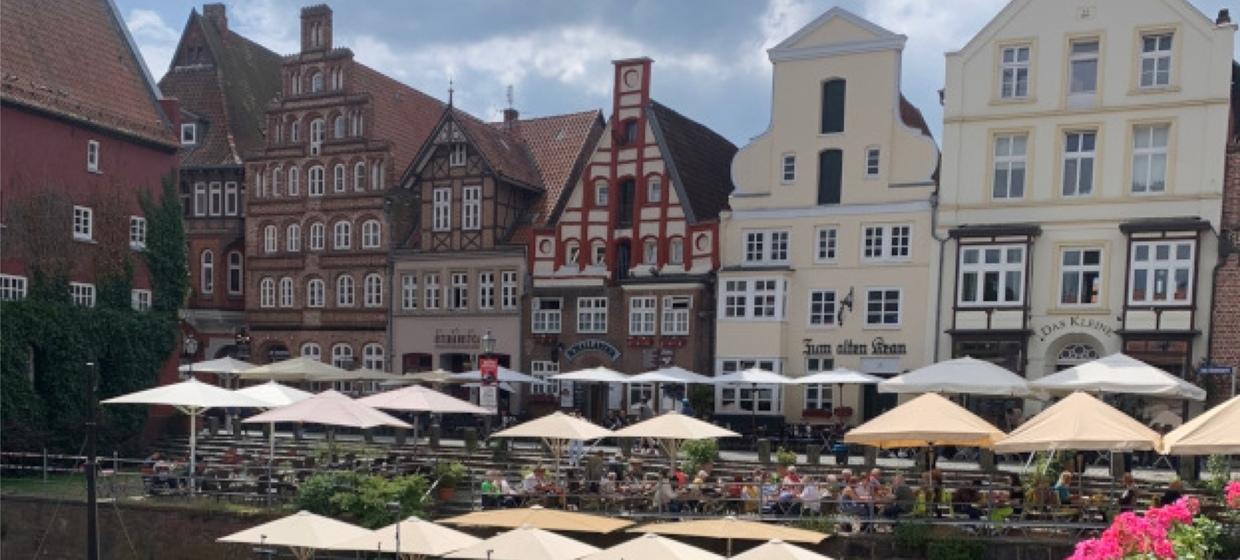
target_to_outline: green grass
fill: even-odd
[[[10,476],[0,477],[0,496],[24,496],[58,498],[69,498],[86,499],[85,476],[78,474],[56,474],[49,476],[46,482],[39,476],[16,477]]]
[[[114,481],[102,476],[98,483],[98,495],[100,499],[118,498],[123,503],[140,503],[152,507],[250,515],[265,512],[266,508],[254,505],[237,503],[205,497],[192,499],[186,496],[144,496],[140,477],[127,475]],[[0,477],[0,496],[14,496],[53,499],[86,500],[85,476],[80,474],[56,474],[49,476],[46,482],[39,476],[14,477],[10,476]],[[282,511],[274,507],[272,511]]]

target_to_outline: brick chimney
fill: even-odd
[[[503,110],[503,115],[504,129],[511,130],[515,129],[519,120],[519,111],[510,107]]]
[[[203,4],[203,15],[208,21],[212,22],[218,31],[222,33],[227,32],[228,26],[226,11],[226,6],[221,3]]]
[[[1232,23],[1230,15],[1229,9],[1223,8],[1219,10],[1216,20],[1216,25],[1226,25]]]
[[[302,52],[328,51],[332,49],[332,11],[330,7],[324,4],[304,7],[301,12],[301,44]]]

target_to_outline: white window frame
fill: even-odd
[[[595,181],[594,196],[594,202],[596,207],[605,207],[608,205],[609,191],[609,182],[605,179],[600,179]]]
[[[744,232],[745,240],[743,247],[743,261],[745,265],[779,265],[788,263],[791,247],[789,230],[749,230]]]
[[[608,301],[606,297],[578,297],[576,301],[577,319],[577,332],[584,334],[603,334],[607,333],[608,309]]]
[[[94,284],[88,283],[70,282],[69,288],[71,300],[74,305],[91,308],[95,307],[96,303],[96,289]]]
[[[1092,195],[1094,191],[1097,165],[1097,132],[1093,130],[1072,130],[1064,133],[1063,139],[1061,193],[1065,197],[1083,197]],[[1088,189],[1082,190],[1083,179],[1087,176],[1081,170],[1087,161],[1089,166],[1088,181]],[[1092,146],[1086,150],[1086,141],[1087,137],[1092,142]],[[1076,142],[1076,150],[1071,149],[1071,145],[1074,138]]]
[[[786,315],[787,280],[776,277],[762,277],[760,278],[727,278],[720,281],[719,309],[724,310],[720,320],[731,321],[745,320],[752,321],[783,321]]]
[[[656,265],[658,261],[658,241],[654,238],[646,238],[642,243],[642,259],[641,264],[650,265]]]
[[[150,311],[152,300],[152,294],[151,290],[143,289],[131,289],[131,308],[136,311],[141,312]]]
[[[381,275],[377,273],[369,273],[364,277],[363,284],[363,307],[372,308],[382,307],[383,303],[383,279]]]
[[[1152,89],[1170,87],[1173,75],[1172,58],[1175,41],[1175,33],[1171,31],[1159,31],[1155,32],[1143,33],[1141,37],[1141,51],[1139,56],[1138,79],[1138,86],[1143,89]],[[1154,49],[1148,49],[1145,43],[1150,40],[1155,40]],[[1158,69],[1159,64],[1166,65],[1162,71]],[[1166,76],[1163,80],[1159,80],[1160,73]],[[1163,42],[1164,38],[1168,44],[1164,48]],[[1146,69],[1147,64],[1151,66],[1150,70]]]
[[[239,295],[243,293],[244,287],[244,263],[242,254],[238,251],[230,251],[227,256],[227,289],[229,295]],[[234,274],[236,282],[234,286]]]
[[[362,248],[367,249],[379,248],[382,242],[381,225],[379,221],[374,219],[370,219],[363,222],[362,227]]]
[[[1028,255],[1028,247],[1022,244],[980,244],[963,246],[959,249],[957,304],[962,307],[1013,307],[1023,305],[1028,287],[1025,281],[1025,272]],[[986,274],[997,274],[996,301],[985,301]],[[1009,277],[1015,273],[1021,285],[1016,300],[1006,300],[1004,295],[1007,290]],[[976,275],[975,290],[975,298],[966,299],[966,286],[965,277],[970,274]],[[999,263],[985,263],[987,250],[999,250]],[[1011,250],[1019,250],[1021,258],[1018,262],[1010,262],[1009,255]],[[977,261],[973,263],[965,263],[969,251],[977,251]]]
[[[811,328],[832,328],[838,325],[838,298],[836,290],[826,289],[810,289],[807,295],[807,325]]]
[[[401,278],[402,284],[402,294],[401,298],[402,306],[402,310],[410,311],[418,309],[418,290],[417,273],[403,273]]]
[[[877,146],[868,146],[865,151],[865,170],[864,177],[868,179],[878,178],[881,173],[881,148]]]
[[[834,386],[829,384],[805,384],[804,389],[803,401],[805,410],[833,410],[834,400]]]
[[[364,192],[366,185],[366,165],[364,161],[359,161],[354,164],[353,189],[356,192]]]
[[[316,278],[307,281],[307,302],[306,306],[309,308],[321,308],[325,307],[325,294],[326,288],[325,281],[321,279]]]
[[[272,170],[271,193],[272,197],[281,197],[281,186],[283,182],[284,171],[281,167],[277,167]]]
[[[320,197],[324,195],[325,170],[323,166],[319,165],[315,165],[310,168],[308,172],[308,196]]]
[[[432,192],[432,230],[436,232],[446,232],[451,230],[452,226],[452,220],[451,216],[452,206],[451,197],[452,199],[452,187],[435,187]]]
[[[221,182],[209,182],[209,216],[221,216],[223,213],[223,187]]]
[[[289,167],[287,174],[287,194],[291,197],[295,197],[300,195],[300,168],[294,165]]]
[[[469,185],[462,188],[462,230],[477,230],[481,229],[481,209],[482,187],[478,185]]]
[[[560,390],[560,382],[550,377],[559,374],[559,366],[557,362],[541,360],[532,360],[530,375],[540,381],[531,385],[530,389],[530,393],[536,395],[549,395],[558,397]]]
[[[865,292],[864,326],[868,329],[896,329],[902,327],[903,305],[903,288],[895,287],[866,287]],[[873,296],[880,293],[880,301],[877,302],[880,307],[878,311],[879,317],[879,322],[872,322],[871,305],[875,303]],[[896,315],[894,323],[887,320],[887,315],[892,312],[887,307],[892,303],[889,297],[893,291],[896,296],[894,302]]]
[[[518,304],[517,279],[517,271],[501,271],[501,308],[507,310],[517,309]]]
[[[336,280],[336,307],[353,307],[355,304],[355,284],[351,275],[347,274],[340,274]]]
[[[781,184],[790,184],[796,181],[796,153],[784,153],[781,158]]]
[[[382,345],[378,343],[366,343],[362,349],[362,367],[374,371],[386,371],[386,357],[384,349]]]
[[[684,237],[673,237],[668,242],[668,256],[667,263],[673,265],[684,265]]]
[[[838,254],[838,241],[839,239],[837,226],[820,226],[815,229],[815,256],[814,261],[817,263],[833,263],[837,262]]]
[[[260,301],[259,303],[261,308],[274,308],[276,299],[276,284],[273,278],[267,277],[260,280]]]
[[[1178,240],[1134,241],[1131,246],[1129,266],[1129,283],[1128,304],[1135,306],[1191,306],[1195,295],[1193,282],[1195,274],[1197,249],[1196,242],[1191,239],[1176,239]],[[1174,298],[1174,280],[1177,272],[1181,272],[1187,277],[1185,297],[1178,299]],[[1157,292],[1159,271],[1166,275],[1164,279],[1166,298],[1161,300],[1154,298]],[[1139,300],[1135,298],[1138,283],[1145,284],[1144,298]],[[1156,258],[1159,247],[1167,247],[1169,256],[1164,259]],[[1180,247],[1187,247],[1188,254],[1186,258],[1178,256]],[[1141,260],[1142,248],[1145,248],[1146,258]],[[1138,276],[1144,276],[1144,282],[1139,281]],[[1145,275],[1138,275],[1139,271],[1144,271]]]
[[[1019,200],[1024,198],[1028,187],[1028,165],[1029,137],[1027,133],[1006,133],[994,135],[992,148],[993,166],[990,177],[991,191],[991,198],[998,200]],[[1016,170],[1020,171],[1020,180],[1018,184],[1012,179]],[[1000,146],[1005,139],[1007,148],[1005,153],[1000,153]],[[1000,171],[1004,171],[1004,180],[1001,185],[998,176]],[[1021,142],[1021,151],[1017,153],[1018,138]]]
[[[720,414],[738,414],[779,415],[783,414],[782,385],[759,385],[755,387],[748,385],[739,384],[737,385],[715,385],[715,413]],[[773,357],[725,357],[716,360],[716,371],[720,374],[736,372],[751,368],[760,368],[782,375],[782,359]],[[748,407],[743,403],[750,403]]]
[[[455,142],[449,146],[449,163],[450,167],[461,167],[466,165],[467,162],[468,150],[465,142]]]
[[[657,176],[652,176],[647,179],[647,203],[660,203],[663,199],[663,187],[661,178]]]
[[[100,173],[100,143],[96,140],[88,140],[87,144],[86,165],[87,171],[93,173]]]
[[[279,300],[279,307],[284,308],[292,308],[295,300],[295,292],[293,279],[290,277],[284,277],[280,279],[278,286]]]
[[[1171,125],[1164,123],[1142,124],[1133,127],[1133,135],[1130,192],[1137,195],[1157,195],[1165,193],[1168,185],[1170,160],[1169,155],[1169,148],[1171,141]],[[1157,160],[1162,162],[1161,182],[1153,180]],[[1165,143],[1160,146],[1155,144],[1157,132],[1161,129],[1166,131],[1164,135]],[[1138,171],[1144,167],[1144,182],[1138,184]],[[1147,143],[1147,146],[1140,146],[1143,136]]]
[[[286,251],[291,252],[299,252],[301,249],[301,230],[299,224],[293,223],[295,224],[289,224],[286,228]]]
[[[224,207],[225,215],[232,216],[237,216],[240,212],[240,191],[237,182],[225,182]]]
[[[312,359],[316,361],[322,361],[322,354],[321,347],[319,344],[312,342],[306,342],[301,345],[299,352],[300,356]]]
[[[629,299],[629,336],[652,336],[657,334],[657,296],[634,296]]]
[[[147,222],[145,218],[140,216],[130,216],[129,239],[130,248],[134,250],[141,251],[146,248],[147,228]]]
[[[197,144],[196,123],[182,123],[180,128],[181,136],[181,145],[193,145]]]
[[[1092,103],[1098,92],[1098,84],[1100,76],[1101,64],[1100,58],[1101,52],[1101,40],[1096,37],[1083,37],[1069,41],[1069,46],[1067,85],[1069,104],[1073,106],[1087,106]],[[1091,89],[1076,90],[1075,70],[1078,65],[1083,65],[1091,62],[1094,66],[1093,85]],[[1082,50],[1078,51],[1078,46],[1082,47],[1090,44],[1094,47],[1092,51]]]
[[[199,288],[201,294],[212,294],[214,290],[214,255],[213,251],[209,249],[205,249],[200,254],[200,281]]]
[[[450,278],[448,308],[456,310],[465,310],[469,309],[469,274],[466,272],[452,272],[449,277]]]
[[[344,369],[354,364],[354,356],[352,347],[346,343],[335,343],[331,349],[331,365]]]
[[[325,249],[326,243],[326,225],[322,222],[315,222],[310,225],[308,239],[309,237],[308,246],[309,250],[314,251],[320,251]]]
[[[693,297],[686,295],[665,295],[662,302],[661,317],[661,323],[662,333],[666,336],[688,336],[690,331],[693,306]]]
[[[207,187],[205,182],[196,182],[193,187],[194,191],[193,206],[193,215],[197,217],[201,217],[206,215],[208,206],[207,197]]]
[[[541,297],[534,297],[531,303],[531,331],[535,334],[556,334],[561,333],[563,308],[563,298],[556,297],[552,298]],[[554,309],[548,304],[554,303]],[[545,309],[544,304],[549,305]]]
[[[424,308],[427,310],[438,310],[440,306],[440,299],[441,295],[439,279],[440,277],[439,273],[428,273],[424,275]]]
[[[478,272],[478,308],[487,310],[494,309],[495,303],[495,275],[492,271]]]
[[[89,207],[74,205],[73,210],[72,236],[75,241],[93,242],[93,209]]]
[[[4,274],[0,274],[0,301],[16,301],[23,300],[27,297],[28,291],[28,281],[26,277],[17,275]]]
[[[912,224],[883,224],[863,225],[861,253],[863,262],[896,262],[907,261],[911,259],[911,245],[913,237]]]
[[[338,193],[346,192],[347,188],[347,171],[345,165],[340,162],[333,167],[333,192]]]
[[[1105,285],[1103,277],[1103,268],[1105,253],[1101,247],[1065,247],[1060,249],[1058,262],[1060,269],[1056,305],[1061,307],[1082,308],[1096,308],[1102,305]],[[1086,284],[1086,276],[1091,273],[1095,274],[1094,279],[1098,293],[1098,301],[1094,303],[1088,301],[1091,292],[1093,287]],[[1078,301],[1074,302],[1065,302],[1065,289],[1070,283],[1075,285]],[[1090,265],[1085,263],[1086,254],[1092,252],[1098,253],[1098,263]],[[1076,254],[1076,260],[1075,264],[1069,264],[1069,254]],[[1070,281],[1068,275],[1074,275]]]
[[[352,248],[352,223],[346,220],[341,220],[333,224],[333,249],[338,250],[346,250]]]
[[[1026,44],[1001,46],[999,61],[1000,65],[999,98],[1004,99],[1025,99],[1029,98],[1032,80],[1032,45]],[[1024,89],[1023,93],[1020,88],[1023,83]],[[1020,59],[1023,53],[1024,59]]]
[[[264,252],[268,254],[274,253],[278,251],[278,234],[277,225],[269,224],[264,227],[263,232]]]

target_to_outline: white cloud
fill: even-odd
[[[781,42],[818,16],[814,2],[807,0],[768,0],[766,7],[757,19],[758,37],[750,49],[751,54],[746,58],[751,66],[765,74],[769,73],[770,65],[766,51]]]
[[[174,53],[180,34],[174,29],[165,23],[161,16],[154,11],[142,9],[132,9],[126,19],[126,23],[145,60],[148,68],[156,79],[163,75],[169,65]]]
[[[229,27],[234,31],[261,44],[271,50],[281,55],[294,54],[300,50],[300,31],[298,26],[300,14],[298,5],[280,0],[250,0],[243,2],[230,2],[228,8]]]

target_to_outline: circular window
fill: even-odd
[[[541,240],[538,246],[539,248],[539,253],[543,255],[547,255],[551,253],[552,249],[552,243],[550,239]]]
[[[703,233],[698,235],[695,239],[695,247],[697,251],[702,252],[707,251],[709,244],[709,236]]]

